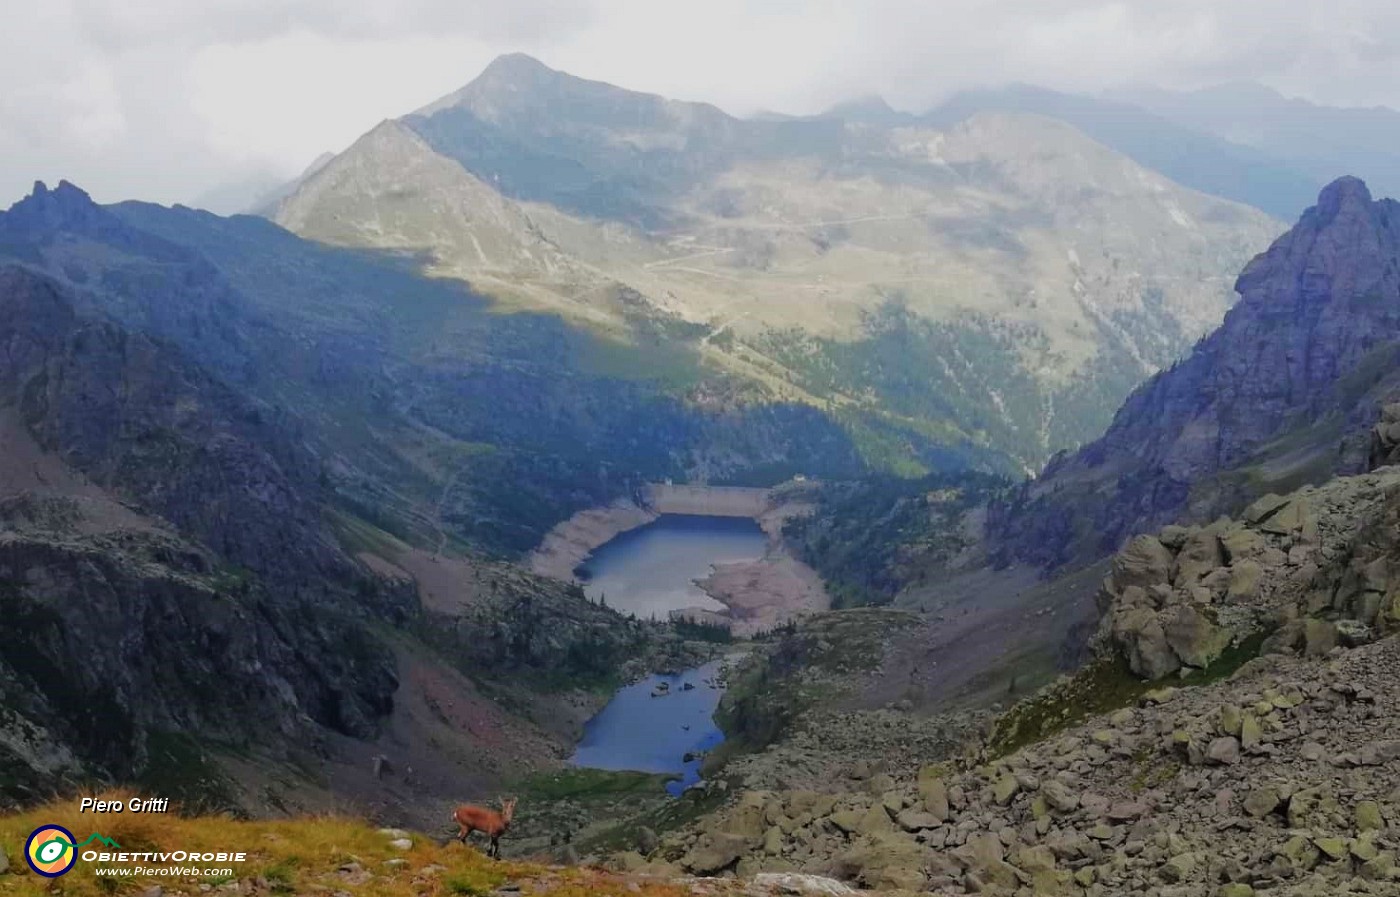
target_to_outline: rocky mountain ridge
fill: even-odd
[[[1072,454],[1058,457],[1009,504],[996,510],[990,528],[1003,560],[1021,560],[1048,567],[1083,561],[1116,549],[1130,534],[1152,530],[1177,519],[1199,522],[1237,509],[1265,492],[1366,469],[1371,428],[1397,385],[1393,365],[1400,346],[1400,267],[1399,206],[1392,200],[1374,201],[1361,181],[1344,177],[1328,186],[1295,227],[1249,264],[1236,283],[1241,297],[1216,332],[1201,341],[1189,357],[1143,384],[1127,399],[1104,436]]]

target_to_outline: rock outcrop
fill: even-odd
[[[787,764],[782,770],[757,757],[738,760],[725,770],[744,790],[718,814],[685,831],[663,837],[653,857],[698,873],[697,859],[746,876],[760,870],[829,875],[869,889],[901,889],[939,894],[1049,894],[1085,897],[1116,895],[1389,894],[1400,892],[1400,742],[1394,731],[1400,708],[1394,677],[1400,673],[1400,580],[1391,568],[1400,551],[1400,468],[1386,468],[1286,494],[1261,496],[1239,515],[1202,526],[1172,526],[1132,539],[1114,559],[1100,593],[1099,659],[980,726],[976,716],[943,717],[967,742],[919,745],[924,757],[878,752],[870,713],[858,732],[827,717],[812,736],[832,743],[849,768],[842,770],[797,751],[803,731],[763,753]],[[702,851],[723,835],[723,856]],[[842,742],[864,736],[867,750]],[[759,780],[784,786],[760,791]]]
[[[1400,515],[1400,471],[1388,467],[1362,476],[1341,478],[1285,496],[1265,495],[1246,508],[1238,520],[1221,519],[1204,527],[1169,526],[1156,535],[1138,535],[1117,555],[1098,595],[1102,618],[1096,641],[1101,649],[1124,658],[1132,672],[1149,679],[1211,666],[1230,646],[1267,633],[1266,650],[1300,649],[1322,656],[1343,639],[1354,645],[1394,631],[1400,619],[1391,599],[1391,555],[1398,547],[1386,527]]]
[[[1014,752],[943,764],[895,770],[860,792],[748,791],[694,829],[664,837],[651,861],[675,863],[688,871],[791,872],[832,876],[869,889],[901,889],[938,894],[1042,894],[1090,897],[1115,895],[1392,894],[1400,887],[1400,788],[1400,746],[1392,727],[1400,708],[1392,682],[1400,672],[1400,638],[1388,637],[1352,650],[1340,648],[1322,657],[1272,654],[1246,663],[1227,680],[1204,686],[1138,692],[1119,707]]]
[[[1370,430],[1400,383],[1400,205],[1391,200],[1373,201],[1362,181],[1344,177],[1328,186],[1295,227],[1249,264],[1235,284],[1240,297],[1219,329],[1200,342],[1186,359],[1143,384],[1125,401],[1105,435],[1073,454],[1059,456],[1012,501],[995,508],[988,526],[993,548],[1004,561],[1021,560],[1049,568],[1096,558],[1117,550],[1130,537],[1181,519],[1202,522],[1236,510],[1268,491],[1284,491],[1305,482],[1321,482],[1334,474],[1360,472],[1388,457],[1389,420],[1372,445]]]

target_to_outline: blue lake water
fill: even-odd
[[[654,675],[618,691],[606,707],[586,724],[584,734],[570,762],[583,767],[676,774],[678,780],[667,785],[673,795],[699,780],[700,759],[682,760],[688,752],[709,751],[724,740],[712,717],[723,691],[705,684],[717,674],[722,661],[715,661],[677,675]],[[665,696],[652,696],[657,686],[664,681],[670,688]],[[694,686],[689,691],[683,687],[687,682]]]
[[[701,591],[692,581],[708,576],[713,564],[762,558],[767,546],[767,537],[753,519],[680,515],[664,515],[649,524],[621,534],[593,552],[577,569],[587,594],[595,601],[603,600],[614,609],[643,618],[667,619],[670,611],[692,606],[722,611],[724,607]]]
[[[719,610],[724,607],[700,591],[692,582],[709,574],[712,564],[756,559],[763,556],[768,540],[755,521],[749,519],[666,514],[646,526],[621,534],[594,552],[578,569],[588,595],[618,610],[645,618],[665,619],[672,610],[696,606]],[[654,675],[618,691],[604,709],[588,722],[571,762],[579,766],[616,770],[634,770],[678,776],[668,788],[674,795],[699,780],[700,760],[684,761],[685,754],[710,750],[724,740],[712,717],[723,691],[711,686],[722,662],[716,661],[676,675]],[[662,682],[668,687],[666,695],[652,696]]]

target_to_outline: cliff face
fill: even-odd
[[[321,529],[315,464],[261,409],[211,379],[170,346],[78,312],[55,282],[19,267],[0,268],[0,420],[7,452],[0,473],[0,720],[0,793],[35,794],[62,787],[66,776],[130,779],[146,767],[151,736],[171,732],[238,743],[307,737],[323,729],[360,737],[373,736],[399,684],[392,655],[364,628],[364,617],[404,618],[416,603],[410,589],[372,580],[341,554]]]
[[[1328,186],[1296,226],[1248,265],[1235,284],[1241,297],[1219,329],[1199,343],[1189,357],[1137,389],[1120,409],[1104,436],[1073,454],[1059,456],[1011,502],[995,509],[989,527],[1002,560],[1022,560],[1050,567],[1111,553],[1132,534],[1155,529],[1179,517],[1199,521],[1236,508],[1259,494],[1366,468],[1370,428],[1395,385],[1400,358],[1400,206],[1390,200],[1374,201],[1361,180],[1344,177]]]
[[[102,486],[113,488],[212,548],[223,558],[285,585],[350,576],[350,569],[322,531],[317,504],[322,497],[317,461],[273,420],[273,410],[238,396],[165,345],[111,323],[81,316],[55,283],[18,267],[0,269],[0,332],[6,333],[6,353],[0,359],[0,402],[15,407],[40,446]]]

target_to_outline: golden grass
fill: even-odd
[[[684,887],[660,882],[633,881],[594,869],[553,867],[488,859],[474,847],[465,847],[453,841],[441,847],[434,838],[412,833],[413,848],[397,851],[374,826],[357,819],[327,816],[284,820],[244,821],[222,816],[184,817],[174,814],[79,814],[77,797],[0,818],[0,844],[10,859],[9,874],[0,874],[0,895],[63,894],[67,897],[138,895],[157,884],[169,895],[248,893],[272,895],[347,893],[391,897],[477,897],[508,883],[521,883],[523,892],[560,897],[607,895],[635,897],[678,897],[689,892]],[[95,831],[118,842],[125,851],[165,850],[246,852],[247,860],[243,864],[190,862],[186,866],[233,866],[233,879],[173,878],[166,876],[115,878],[94,875],[95,863],[81,861],[64,876],[51,880],[32,873],[21,854],[30,832],[44,824],[61,824],[81,840]],[[99,795],[103,799],[126,800],[132,794],[117,792]],[[340,870],[355,863],[369,875]]]

